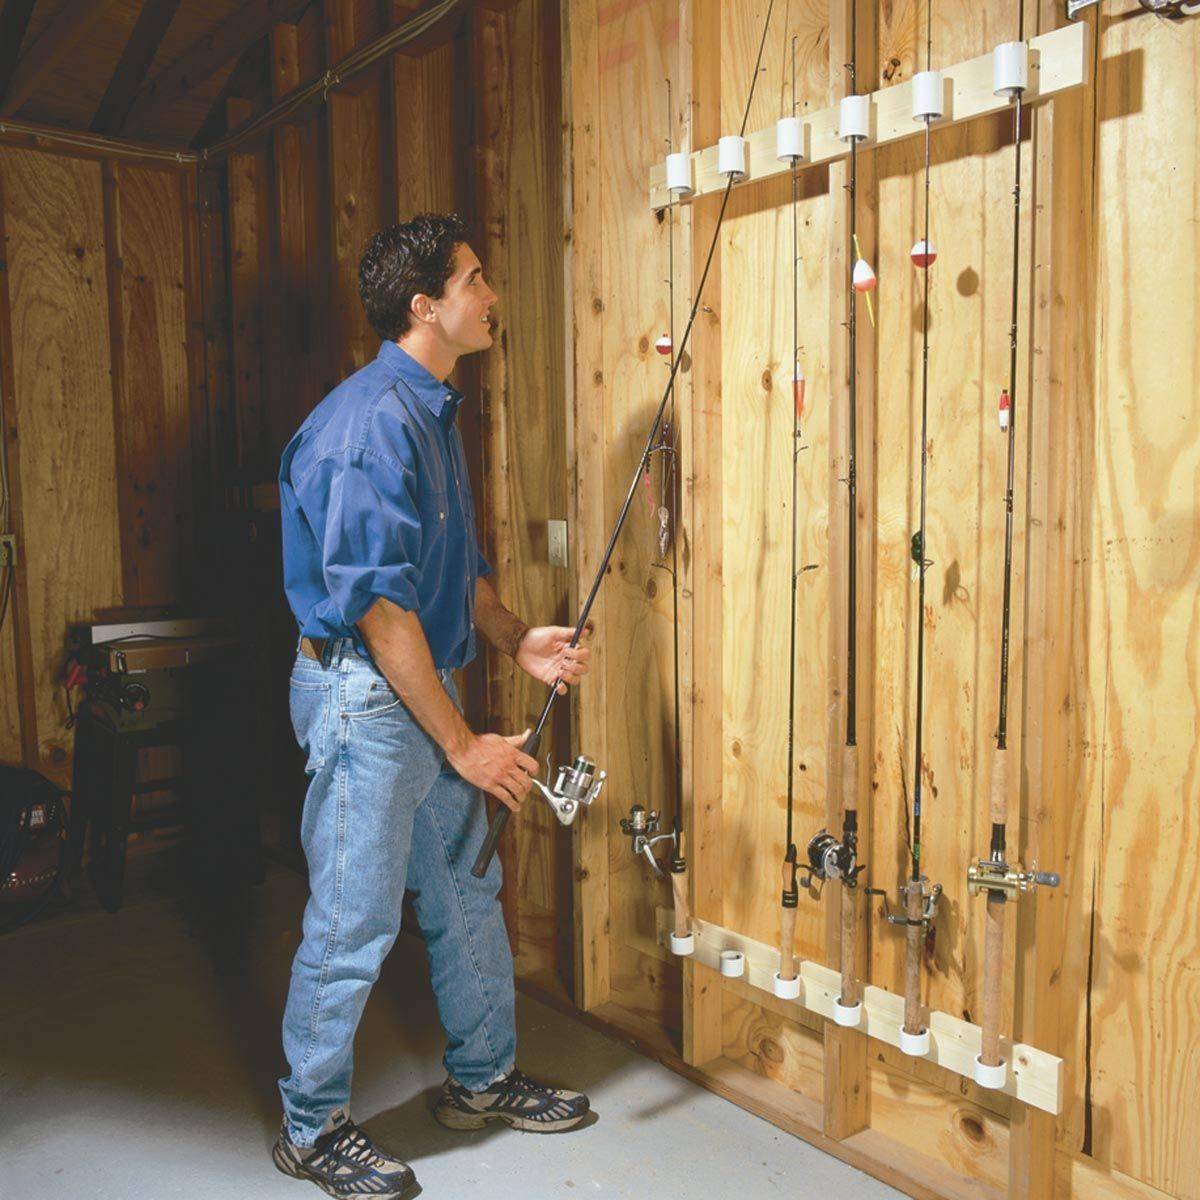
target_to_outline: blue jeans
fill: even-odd
[[[444,1062],[451,1077],[470,1090],[481,1090],[513,1068],[515,1051],[513,966],[499,899],[500,873],[497,859],[481,881],[469,872],[488,825],[483,797],[445,763],[443,752],[421,728],[370,661],[356,655],[348,638],[328,642],[324,663],[298,654],[289,684],[291,716],[310,780],[303,811],[301,838],[308,864],[310,891],[283,1021],[283,1045],[291,1071],[280,1085],[289,1132],[296,1145],[312,1145],[330,1113],[349,1104],[353,1040],[366,1000],[399,930],[404,889],[410,890],[426,945],[440,1019],[449,1040]],[[449,670],[438,673],[452,701],[459,703]]]

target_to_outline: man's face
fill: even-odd
[[[454,259],[454,271],[444,288],[442,297],[432,302],[444,337],[457,354],[462,354],[488,349],[493,342],[489,312],[497,297],[484,280],[481,263],[469,246],[464,243],[456,247]]]

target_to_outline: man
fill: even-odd
[[[280,1171],[315,1182],[331,1196],[393,1199],[419,1191],[409,1166],[374,1145],[349,1116],[353,1039],[365,1002],[399,930],[402,896],[408,886],[426,944],[440,1018],[449,1042],[444,1061],[448,1074],[434,1116],[452,1129],[477,1129],[494,1118],[524,1130],[555,1132],[580,1124],[589,1110],[586,1096],[536,1083],[515,1069],[513,965],[498,899],[499,860],[480,881],[469,872],[488,825],[481,790],[518,812],[539,764],[519,749],[526,735],[475,734],[463,719],[451,673],[474,657],[476,631],[540,682],[576,683],[588,668],[589,650],[570,646],[571,628],[528,628],[500,602],[476,543],[472,497],[455,416],[463,397],[446,381],[459,357],[491,346],[490,309],[496,301],[458,217],[424,215],[375,235],[360,264],[360,292],[370,323],[383,340],[377,359],[344,381],[312,413],[283,452],[280,476],[285,588],[302,635],[290,685],[291,716],[310,776],[301,829],[311,886],[282,1027],[290,1074],[280,1081],[285,1120],[272,1156]]]

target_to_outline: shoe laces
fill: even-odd
[[[556,1089],[548,1085],[542,1084],[532,1079],[519,1070],[514,1069],[504,1082],[504,1090],[512,1090],[522,1094],[548,1097],[556,1095]]]
[[[352,1121],[348,1121],[333,1131],[333,1139],[326,1153],[356,1164],[374,1167],[384,1165],[385,1161],[373,1145],[364,1131]]]

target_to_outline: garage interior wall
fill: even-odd
[[[584,689],[579,740],[610,772],[604,817],[579,826],[581,1001],[602,1019],[730,1097],[919,1196],[1200,1196],[1200,1155],[1184,1098],[1200,1083],[1195,875],[1200,553],[1200,363],[1195,341],[1200,245],[1200,21],[1163,22],[1130,1],[1087,10],[1091,82],[1028,112],[1025,143],[1011,728],[1011,852],[1063,875],[1062,887],[1010,907],[1004,1029],[1066,1060],[1065,1110],[1057,1120],[693,963],[681,966],[656,939],[656,911],[672,904],[616,825],[634,801],[671,816],[671,593],[656,559],[654,514],[636,505],[596,612],[602,675]],[[919,501],[921,295],[908,250],[923,233],[923,138],[859,152],[858,227],[864,253],[877,269],[876,331],[859,312],[859,806],[868,882],[895,895],[909,854],[916,620],[927,633],[924,868],[945,890],[925,968],[925,997],[931,1008],[979,1021],[984,910],[966,891],[966,866],[988,848],[987,790],[997,710],[1005,452],[995,410],[1008,370],[1012,224],[1012,116],[1002,113],[933,132],[930,400],[927,608],[918,615],[909,549]],[[791,478],[791,192],[788,174],[734,189],[682,375],[684,821],[696,915],[774,947],[785,822]],[[648,172],[672,148],[703,149],[739,127],[767,7],[752,0],[578,2],[563,36],[572,166],[573,427],[603,432],[576,447],[581,503],[601,513],[576,523],[581,588],[600,554],[666,379],[654,341],[668,326],[668,223],[649,209]],[[800,480],[797,840],[838,827],[845,671],[847,166],[844,160],[799,172],[799,317],[808,406]],[[845,91],[852,11],[848,0],[776,5],[747,131],[768,128],[790,109],[790,46],[796,36],[800,112],[834,105]],[[925,65],[925,3],[858,3],[859,90],[895,87]],[[1018,0],[933,2],[933,66],[958,64],[1017,36]],[[719,192],[675,209],[676,327],[681,330],[720,208]],[[902,994],[904,943],[873,898],[861,904],[861,978]],[[801,893],[796,954],[837,966],[836,887],[819,903]],[[1028,36],[1066,24],[1063,4],[1025,0]]]

